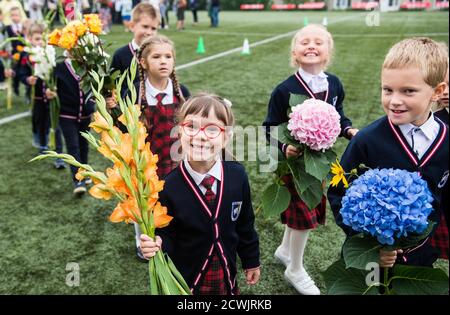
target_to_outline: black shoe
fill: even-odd
[[[74,188],[73,193],[76,197],[80,197],[85,194],[87,190],[84,181],[79,181],[81,182],[76,183]]]

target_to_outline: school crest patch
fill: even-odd
[[[338,97],[336,95],[332,100],[334,108],[336,105]]]
[[[232,202],[231,213],[231,217],[232,221],[236,221],[238,219],[241,209],[242,205],[242,201],[235,201],[237,202]]]
[[[449,171],[447,170],[444,174],[440,181],[438,185],[438,188],[440,188],[444,187],[447,182],[449,175]]]

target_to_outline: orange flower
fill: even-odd
[[[126,164],[130,164],[131,161],[133,157],[132,139],[129,133],[122,134],[120,135],[121,139],[121,143],[120,146],[116,145],[115,149],[119,154],[122,158]]]
[[[89,127],[93,128],[95,132],[100,133],[103,131],[109,131],[110,129],[110,127],[108,123],[104,117],[98,112],[95,112],[93,116],[93,120],[89,126]]]
[[[86,25],[89,29],[90,32],[96,35],[100,34],[102,31],[102,24],[100,19],[98,15],[96,14],[85,14],[84,17]]]
[[[138,123],[138,150],[142,150],[144,148],[146,139],[148,134],[147,135],[147,131],[143,123],[139,122]]]
[[[86,171],[84,169],[80,167],[77,172],[75,176],[75,178],[79,181],[83,180],[84,179],[84,175],[83,177],[82,172]]]
[[[12,60],[19,61],[20,57],[20,54],[19,53],[14,53],[16,54],[13,54],[12,58],[14,59]]]
[[[69,29],[63,29],[63,31],[59,40],[58,45],[58,46],[67,50],[69,50],[75,47],[76,44],[78,39],[77,35]]]
[[[107,186],[103,184],[100,183],[95,185],[89,190],[89,192],[94,198],[100,199],[104,199],[107,200],[111,199],[112,195]]]
[[[140,218],[140,212],[137,206],[136,200],[134,198],[130,198],[119,204],[116,207],[110,217],[110,221],[116,223],[124,221],[127,223],[136,222],[138,221],[134,215],[133,211],[140,220],[141,216]]]
[[[167,215],[167,208],[162,206],[158,201],[157,203],[153,209],[153,213],[155,226],[157,228],[162,228],[167,226],[173,218],[172,216]]]
[[[56,29],[49,34],[48,40],[48,44],[51,45],[58,46],[58,44],[62,34],[61,31],[62,30]]]
[[[16,48],[16,49],[18,52],[22,52],[24,50],[24,46],[20,45],[19,44]]]
[[[65,28],[67,28],[69,31],[77,34],[77,36],[83,36],[86,32],[88,30],[87,26],[82,23],[81,21],[76,20],[68,23]]]
[[[114,168],[109,168],[106,170],[107,176],[107,180],[106,185],[111,188],[120,193],[124,193],[128,195],[132,195],[125,183],[119,172],[119,171],[116,167]]]

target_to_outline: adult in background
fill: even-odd
[[[198,0],[190,0],[189,5],[190,10],[192,11],[193,17],[193,24],[194,26],[198,24],[198,15],[197,13],[199,4]]]
[[[218,27],[219,21],[220,4],[220,0],[211,0],[211,27]]]
[[[177,30],[183,30],[185,29],[184,24],[185,16],[185,12],[187,5],[187,0],[177,0]]]
[[[169,0],[160,0],[159,9],[160,7],[161,23],[161,28],[164,29],[169,29],[169,17],[170,5]]]

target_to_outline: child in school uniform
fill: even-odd
[[[339,78],[334,75],[324,71],[329,64],[333,50],[333,40],[331,35],[322,25],[310,24],[297,32],[292,41],[291,50],[291,65],[298,71],[276,87],[272,93],[268,107],[267,116],[263,124],[266,128],[268,137],[270,137],[270,127],[279,125],[289,120],[288,115],[290,94],[303,95],[309,98],[320,99],[334,106],[341,117],[341,136],[351,138],[358,130],[352,127],[352,123],[345,115],[343,110],[344,90]],[[291,194],[291,201],[289,206],[281,215],[282,224],[286,224],[282,242],[275,252],[275,257],[287,267],[284,274],[287,281],[291,283],[300,293],[307,295],[321,294],[314,282],[310,277],[303,266],[303,257],[308,237],[310,231],[325,222],[326,200],[324,196],[321,202],[315,209],[308,209],[305,203],[301,200],[296,191],[291,174],[282,178]],[[278,147],[287,158],[295,157],[302,153],[293,146],[278,142]]]
[[[128,70],[131,64],[131,63],[143,41],[147,38],[157,34],[159,23],[158,13],[154,7],[148,3],[139,3],[132,11],[129,26],[134,35],[132,41],[126,45],[116,50],[113,56],[110,69],[119,70],[121,74]],[[139,82],[139,76],[137,75],[134,82]]]
[[[441,216],[441,220],[435,232],[431,238],[431,245],[439,251],[439,258],[449,260],[449,239],[448,224],[449,220],[448,215],[449,211],[448,198],[444,198],[441,209],[443,209]],[[448,105],[449,87],[449,70],[447,69],[445,81],[446,86],[444,92],[440,94],[437,102],[436,111],[434,111],[434,116],[438,118],[448,126],[449,124],[449,109]],[[447,184],[445,189],[447,189],[443,194],[444,196],[448,196],[448,184]]]
[[[66,146],[66,151],[81,163],[88,164],[88,141],[80,133],[89,131],[89,125],[91,121],[91,115],[95,110],[95,103],[90,92],[86,93],[82,90],[80,78],[75,72],[71,62],[70,55],[65,51],[66,59],[62,62],[57,64],[54,73],[57,84],[57,96],[60,102],[60,107],[59,126],[63,134]],[[83,195],[86,191],[86,181],[79,181],[75,178],[78,168],[71,165],[71,176],[74,186],[73,194],[78,197]]]
[[[449,135],[448,126],[434,116],[431,110],[432,103],[436,101],[445,88],[444,78],[448,65],[447,51],[441,45],[428,38],[413,38],[403,40],[392,47],[385,58],[381,74],[381,102],[386,115],[372,123],[361,131],[351,140],[342,157],[341,164],[346,173],[362,164],[370,168],[388,168],[401,169],[412,172],[420,172],[421,176],[427,183],[433,197],[433,210],[429,218],[438,223],[443,210],[442,201],[447,197],[444,193],[449,173]],[[397,263],[421,266],[432,266],[438,255],[437,251],[430,245],[429,235],[416,246],[392,251],[380,251],[380,267],[389,268]],[[357,233],[349,227],[344,225],[340,213],[342,196],[346,193],[342,184],[335,187],[329,187],[328,198],[337,223],[349,237]]]
[[[33,75],[33,71],[34,63],[31,55],[27,52],[21,52],[18,73],[18,77],[23,84],[29,87],[34,86],[34,95],[31,95],[34,99],[32,111],[32,121],[38,136],[39,154],[48,149],[48,135],[50,123],[49,102],[46,93],[47,88],[43,80]],[[43,25],[34,22],[27,30],[27,39],[32,47],[42,47],[43,43],[43,34],[45,30]],[[58,153],[62,153],[62,144],[60,132],[58,129],[56,132],[56,150]],[[60,169],[66,168],[63,160],[57,159],[54,164],[55,168]]]
[[[247,175],[243,166],[235,161],[222,160],[225,146],[231,138],[234,119],[229,102],[217,96],[208,94],[201,94],[191,98],[182,107],[180,115],[180,140],[184,161],[165,178],[165,186],[160,195],[160,202],[168,208],[168,214],[174,217],[168,227],[156,231],[156,242],[146,235],[141,235],[141,244],[143,253],[146,258],[153,257],[161,247],[171,258],[190,288],[194,295],[219,295],[240,294],[236,280],[237,269],[236,262],[236,253],[241,258],[242,267],[245,271],[247,283],[252,285],[258,282],[260,275],[260,256],[258,236],[254,227],[254,215],[251,200],[250,189]]]
[[[435,113],[434,111],[434,115],[440,119],[449,126],[449,70],[447,69],[446,77],[445,79],[446,87],[444,91],[440,96],[438,101],[437,102],[437,107]]]
[[[10,13],[11,24],[6,26],[5,31],[8,38],[20,37],[24,37],[24,32],[22,20],[22,15],[19,7],[12,7]],[[19,86],[20,88],[20,80],[17,74],[19,65],[18,64],[12,69],[15,74],[13,78],[13,89],[14,93],[18,96],[20,95]],[[13,40],[11,43],[12,49],[11,53],[13,54],[20,53],[18,49],[19,45],[23,47],[23,43],[19,40]]]
[[[138,103],[141,107],[143,121],[148,133],[147,141],[150,142],[153,153],[158,155],[158,166],[157,173],[160,178],[164,178],[169,172],[177,166],[177,162],[172,160],[170,153],[171,146],[177,140],[171,136],[171,131],[176,125],[176,116],[181,106],[190,95],[189,91],[183,85],[179,84],[175,71],[175,48],[173,42],[166,37],[157,35],[146,39],[142,44],[138,52],[137,57],[139,61],[139,73],[140,81],[134,84],[138,93]],[[120,108],[115,104],[114,100],[108,99],[107,105],[115,119],[121,115]],[[142,257],[139,246],[139,226],[135,223],[136,235],[137,254],[142,260]]]

